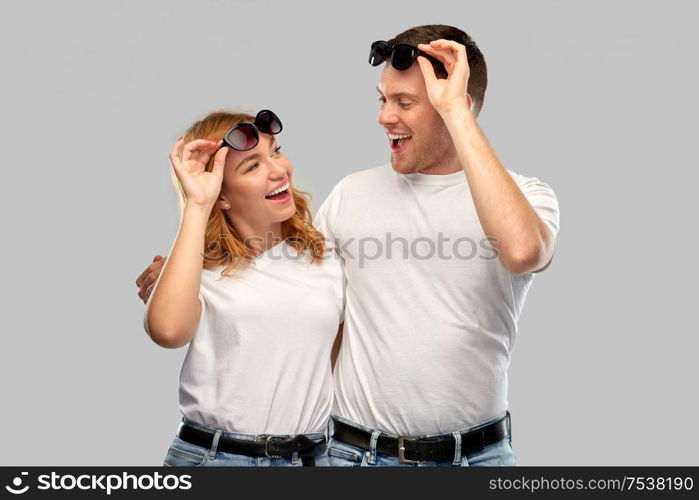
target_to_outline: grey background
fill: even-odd
[[[0,8],[2,180],[2,309],[0,465],[160,465],[178,424],[177,377],[186,348],[166,351],[149,340],[142,328],[142,307],[133,281],[156,253],[168,254],[179,223],[166,154],[187,124],[216,108],[275,109],[284,121],[283,145],[296,167],[296,184],[314,194],[314,210],[343,175],[389,161],[384,135],[376,123],[378,104],[374,87],[381,71],[366,64],[369,42],[390,37],[411,26],[436,22],[457,25],[471,34],[486,55],[490,82],[479,122],[507,168],[549,182],[560,200],[561,224],[554,264],[536,280],[527,298],[509,376],[514,449],[521,465],[696,465],[697,434],[691,429],[697,413],[695,353],[699,344],[695,323],[696,185],[697,48],[696,10],[690,2],[666,2],[661,9],[653,2],[359,2],[145,1],[62,1],[3,2]]]

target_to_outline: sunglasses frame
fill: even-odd
[[[408,44],[402,43],[391,45],[386,40],[380,40],[372,43],[370,48],[369,63],[373,66],[377,66],[390,58],[391,64],[396,70],[403,71],[409,69],[416,60],[418,55],[423,56],[432,61],[437,63],[442,64],[439,60],[421,50],[414,46]],[[410,62],[406,67],[399,67],[396,63],[396,50],[406,50],[401,47],[406,47],[412,51]],[[375,54],[376,47],[381,43],[386,52],[390,53],[390,56],[388,55],[379,56],[379,54]]]
[[[260,132],[270,135],[275,135],[280,133],[283,129],[282,122],[276,114],[270,110],[265,109],[257,112],[254,122],[241,122],[230,129],[224,134],[222,147],[226,146],[238,151],[247,151],[256,147],[259,143],[259,136]],[[247,148],[240,148],[234,145],[230,137],[240,126],[250,126],[252,130],[254,139],[254,144]],[[267,128],[267,126],[262,124],[259,117],[264,113],[270,113],[279,126],[279,131],[273,132]]]

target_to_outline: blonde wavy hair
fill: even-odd
[[[204,268],[209,269],[224,265],[221,275],[232,276],[236,271],[254,262],[253,258],[256,254],[253,249],[246,245],[217,203],[216,203],[209,214],[202,253],[204,257]],[[295,214],[289,219],[282,222],[282,238],[301,255],[310,254],[312,263],[319,263],[327,251],[323,235],[313,227],[309,205],[311,197],[309,193],[298,190],[292,184],[291,191],[296,209]],[[221,139],[230,128],[242,122],[254,122],[255,117],[247,113],[223,111],[213,112],[191,125],[184,134],[184,144],[196,139]],[[171,178],[178,196],[181,217],[182,217],[186,199],[184,189],[171,168]],[[211,171],[213,166],[213,154],[206,167],[206,171]]]

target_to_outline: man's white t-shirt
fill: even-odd
[[[301,256],[284,241],[256,257],[254,265],[250,265],[234,278],[220,276],[222,266],[203,270],[199,298],[202,305],[202,313],[196,333],[188,348],[181,371],[179,391],[180,409],[186,420],[211,428],[242,434],[301,434],[321,432],[325,430],[332,405],[333,385],[330,361],[331,350],[343,312],[343,277],[339,260],[331,250],[320,263],[311,264],[309,255]]]
[[[346,280],[346,303],[343,341],[335,371],[336,397],[334,412],[357,423],[395,435],[440,434],[470,427],[501,414],[507,409],[507,373],[517,333],[517,322],[534,274],[514,275],[504,268],[486,238],[476,212],[464,171],[446,175],[398,174],[388,165],[351,174],[340,181],[319,209],[315,219],[316,227],[339,246]],[[558,200],[549,186],[541,181],[508,171],[537,213],[556,236],[559,226]]]

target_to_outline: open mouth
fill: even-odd
[[[390,140],[390,144],[392,153],[400,153],[406,150],[413,136],[408,135],[394,134],[387,134]]]
[[[282,201],[280,202],[288,201],[291,197],[290,189],[290,185],[291,184],[287,183],[273,191],[265,196],[266,199],[272,201]]]

